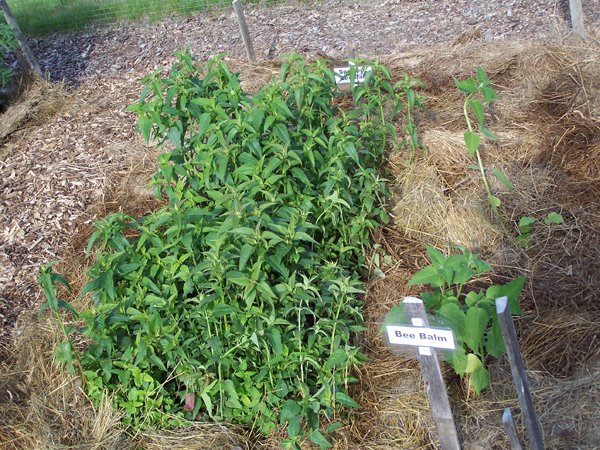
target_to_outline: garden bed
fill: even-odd
[[[393,194],[390,204],[391,222],[373,237],[393,262],[379,265],[386,277],[372,277],[368,285],[364,311],[368,329],[358,340],[369,361],[357,369],[359,381],[351,392],[361,406],[335,434],[337,448],[430,448],[438,445],[416,361],[392,355],[379,338],[378,328],[385,313],[405,295],[419,293],[406,283],[426,262],[425,243],[449,251],[458,243],[476,250],[494,266],[493,276],[478,283],[503,282],[522,274],[528,278],[521,300],[525,314],[517,321],[520,338],[548,448],[597,448],[600,438],[593,426],[598,422],[600,313],[597,291],[600,273],[600,206],[597,200],[600,194],[600,63],[597,44],[548,45],[520,42],[498,46],[473,40],[452,46],[442,45],[381,58],[398,79],[404,71],[423,80],[424,111],[417,116],[422,139],[427,148],[408,165],[405,154],[391,154],[387,163]],[[124,85],[108,79],[79,93],[76,99],[57,113],[6,144],[16,148],[3,165],[46,156],[45,178],[14,170],[3,189],[19,184],[32,203],[47,212],[38,217],[25,211],[12,215],[15,225],[3,253],[22,252],[22,264],[8,279],[11,296],[35,305],[35,267],[41,259],[54,259],[59,248],[63,262],[58,268],[72,280],[75,294],[85,284],[84,271],[89,264],[82,253],[94,219],[116,210],[140,215],[159,206],[143,187],[155,170],[154,149],[145,147],[131,132],[131,120],[120,109],[138,97],[133,75]],[[60,333],[51,319],[22,316],[14,344],[4,347],[11,359],[0,377],[0,434],[10,448],[53,448],[63,445],[114,448],[141,445],[147,448],[219,448],[251,446],[243,429],[203,424],[182,431],[128,436],[118,423],[118,414],[105,405],[95,410],[79,389],[80,382],[50,364],[52,347]],[[500,212],[505,230],[490,218],[478,173],[466,167],[471,163],[463,143],[462,94],[455,88],[454,81],[473,75],[477,65],[484,66],[500,95],[490,115],[489,126],[500,138],[483,149],[486,166],[502,168],[514,186],[511,193],[500,183],[491,186],[502,201]],[[465,448],[508,448],[499,420],[504,406],[518,407],[506,361],[490,362],[492,387],[476,399],[459,379],[447,371],[447,382]],[[278,69],[278,63],[269,62],[253,68],[232,60],[229,64],[240,71],[249,91],[267,82]],[[525,215],[538,219],[527,249],[510,237],[519,234],[518,220]],[[27,242],[18,231],[54,220],[57,226],[39,242]],[[564,217],[564,225],[546,226],[542,219],[555,210]],[[104,148],[79,167],[76,161],[93,144]],[[275,448],[284,431],[267,440],[253,442],[256,447]],[[53,145],[72,149],[72,153],[52,154]],[[48,130],[57,128],[69,131],[47,139]],[[72,204],[74,191],[79,191],[80,207]],[[4,213],[11,214],[11,204],[6,203]],[[106,92],[112,93],[120,99],[112,101]],[[106,134],[115,136],[107,146]],[[65,245],[64,235],[74,236]],[[8,303],[3,311],[13,312]]]

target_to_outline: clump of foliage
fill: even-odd
[[[511,313],[517,315],[522,313],[519,303],[519,297],[525,281],[525,277],[519,277],[503,285],[492,285],[486,289],[468,290],[467,285],[473,278],[492,271],[489,264],[467,249],[463,249],[462,254],[445,255],[429,245],[427,251],[432,263],[419,271],[409,280],[409,285],[427,285],[433,290],[421,293],[426,310],[432,314],[429,325],[448,327],[454,331],[457,343],[456,351],[446,352],[448,362],[460,377],[468,375],[470,383],[477,394],[489,385],[489,375],[484,362],[489,355],[497,358],[506,351],[495,306],[495,300],[500,297],[507,296]],[[403,307],[399,305],[391,310],[386,319],[386,323],[407,323]]]
[[[15,49],[16,41],[10,27],[5,23],[0,23],[0,88],[6,87],[12,78],[13,74],[12,68],[8,66],[7,61],[8,54]]]
[[[358,270],[365,265],[364,248],[369,245],[370,230],[389,219],[384,207],[389,191],[378,169],[382,165],[386,139],[394,136],[388,122],[402,107],[405,90],[394,91],[388,69],[373,62],[364,85],[353,87],[354,106],[346,110],[332,72],[324,61],[308,64],[293,54],[281,69],[280,76],[251,97],[242,90],[238,76],[218,57],[198,68],[188,53],[180,53],[167,78],[155,73],[144,79],[146,86],[139,101],[129,109],[138,113],[141,134],[170,149],[159,156],[159,168],[152,182],[158,196],[166,200],[166,206],[140,219],[118,212],[99,221],[86,249],[96,257],[85,292],[93,294],[94,306],[80,314],[92,344],[78,356],[89,397],[97,403],[107,391],[112,392],[126,423],[134,427],[176,426],[188,420],[216,420],[249,425],[265,434],[286,423],[289,436],[282,446],[296,449],[306,437],[324,449],[330,446],[327,435],[342,425],[338,420],[341,407],[359,407],[348,393],[352,368],[366,359],[351,341],[351,333],[363,330],[360,294],[364,293]]]
[[[520,242],[526,249],[530,246],[533,235],[533,225],[538,221],[536,218],[528,216],[523,216],[519,219],[518,226],[519,230],[519,234],[517,237],[517,241]],[[543,222],[547,225],[559,225],[564,223],[564,219],[562,215],[556,212],[549,212]]]
[[[477,69],[476,79],[471,77],[466,79],[457,81],[456,85],[458,89],[467,94],[463,104],[463,111],[467,126],[467,131],[464,132],[464,140],[470,157],[476,157],[477,163],[473,168],[479,169],[493,217],[498,217],[498,208],[501,204],[500,199],[493,194],[489,184],[487,171],[483,164],[480,149],[482,136],[491,141],[496,141],[497,137],[485,126],[485,108],[490,106],[493,101],[497,98],[497,93],[493,87],[485,70],[480,65]],[[512,192],[513,186],[503,172],[498,168],[494,168],[491,173]],[[470,117],[469,110],[475,117],[476,121],[474,124]]]

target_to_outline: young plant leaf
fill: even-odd
[[[562,215],[558,213],[554,212],[550,212],[544,221],[546,224],[551,225],[549,224],[559,225],[564,223],[564,219]]]
[[[477,83],[473,78],[468,78],[466,79],[457,81],[456,84],[457,88],[462,91],[469,94],[473,94],[477,92],[478,92],[478,88]]]
[[[514,191],[514,187],[504,173],[498,168],[494,168],[491,173],[510,191]]]
[[[470,157],[473,157],[476,153],[480,145],[480,137],[477,133],[469,131],[464,131],[464,140]]]

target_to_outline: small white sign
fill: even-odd
[[[453,331],[449,329],[422,327],[400,326],[386,326],[389,344],[436,348],[454,350],[456,345]]]
[[[350,71],[353,66],[352,62],[349,67],[338,68],[334,68],[335,78],[336,84],[350,84]],[[358,66],[356,68],[356,76],[354,82],[355,86],[360,83],[364,83],[365,79],[365,75],[373,69],[369,66],[366,67]]]

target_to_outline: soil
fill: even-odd
[[[0,145],[0,343],[6,343],[15,330],[14,325],[21,312],[35,310],[42,299],[34,277],[40,263],[61,258],[68,239],[96,218],[91,208],[103,200],[104,188],[112,175],[127,169],[132,162],[132,149],[140,147],[141,141],[135,130],[135,117],[123,111],[140,93],[139,79],[150,71],[172,61],[174,51],[187,46],[200,60],[225,51],[233,59],[244,59],[244,52],[237,25],[228,8],[189,16],[169,17],[158,23],[136,22],[108,26],[92,25],[75,33],[64,35],[57,34],[31,39],[33,50],[51,80],[65,83],[70,96],[65,107],[36,125],[24,125]],[[568,13],[562,1],[548,0],[497,0],[481,3],[463,0],[328,2],[301,2],[247,6],[245,11],[258,59],[267,61],[292,50],[307,55],[326,55],[338,59],[356,50],[362,55],[371,56],[401,52],[416,46],[465,39],[501,42],[518,38],[530,38],[542,41],[559,39],[568,32]],[[600,0],[590,0],[584,4],[588,29],[597,28],[600,21]]]

